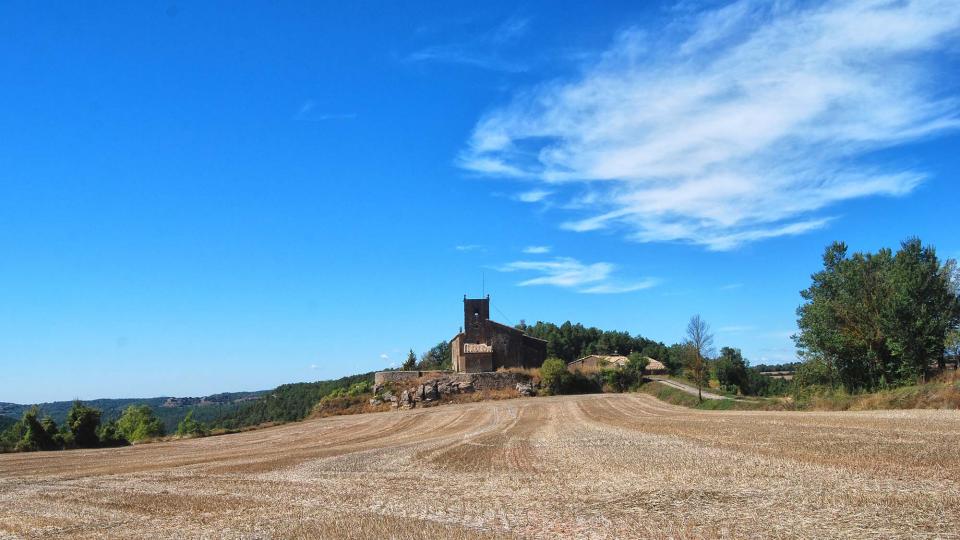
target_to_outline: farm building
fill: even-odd
[[[479,372],[494,371],[502,367],[535,368],[540,367],[546,358],[547,342],[530,336],[515,328],[490,320],[489,315],[490,301],[489,294],[486,298],[470,299],[464,297],[464,324],[462,329],[451,341],[453,370],[460,372]]]
[[[592,372],[607,367],[612,368],[617,367],[622,368],[628,360],[628,356],[616,355],[589,355],[568,363],[568,371]],[[648,364],[644,373],[654,375],[662,375],[668,373],[667,367],[659,361],[647,356]]]

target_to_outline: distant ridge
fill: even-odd
[[[266,390],[261,391],[225,392],[203,397],[177,397],[165,396],[146,398],[102,398],[82,401],[89,406],[102,410],[105,422],[119,417],[128,406],[144,404],[150,406],[168,429],[172,431],[189,410],[194,410],[194,418],[201,421],[208,421],[233,411],[243,404],[254,400],[270,392]],[[64,421],[73,401],[69,400],[35,404],[41,410],[41,416],[50,415],[58,425]],[[34,404],[21,404],[0,402],[0,431],[9,426],[3,418],[12,418],[15,422]]]

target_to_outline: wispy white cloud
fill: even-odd
[[[571,257],[558,257],[551,260],[541,261],[517,261],[505,264],[495,269],[504,272],[521,272],[539,274],[518,283],[519,286],[531,286],[546,285],[571,289],[584,293],[607,294],[631,292],[653,287],[659,282],[652,278],[630,281],[624,281],[614,275],[617,266],[608,262],[584,263]]]
[[[409,62],[434,62],[460,64],[496,71],[521,72],[528,70],[526,64],[517,60],[514,56],[506,53],[503,48],[525,35],[529,24],[529,19],[520,17],[511,17],[495,27],[464,41],[429,46],[416,51],[406,56],[405,60]]]
[[[583,289],[579,292],[595,294],[615,294],[631,292],[647,289],[656,286],[660,281],[651,277],[643,280],[629,283],[618,284],[606,283],[593,286]]]
[[[378,356],[383,360],[389,360],[390,357],[389,356],[387,353],[383,353]]]
[[[343,113],[325,112],[317,110],[317,104],[312,100],[306,100],[300,107],[294,117],[295,120],[311,122],[318,122],[332,120],[351,120],[357,117],[357,113]]]
[[[550,252],[551,248],[548,246],[528,246],[521,251],[527,254],[545,254]]]
[[[484,245],[470,244],[466,244],[462,245],[458,245],[453,248],[457,251],[464,252],[469,252],[484,251],[485,249]]]
[[[318,365],[316,364],[312,364],[309,366],[311,370],[315,370],[318,369]]]
[[[589,196],[574,195],[570,209],[581,214],[563,225],[573,232],[615,228],[637,242],[684,241],[723,251],[761,239],[801,234],[827,226],[832,218],[820,213],[842,201],[871,196],[905,196],[927,178],[924,172],[908,167],[869,165],[862,158],[874,151],[960,128],[957,97],[939,74],[951,72],[946,63],[957,59],[941,53],[956,44],[960,28],[960,3],[955,0],[832,0],[810,3],[739,0],[720,9],[687,15],[656,36],[634,28],[620,33],[609,49],[589,63],[576,80],[549,82],[516,95],[510,104],[487,113],[478,123],[459,161],[464,168],[481,173],[541,182],[542,190],[585,191]]]
[[[519,201],[529,203],[534,203],[542,201],[552,194],[554,192],[546,190],[537,189],[520,193],[515,197]]]

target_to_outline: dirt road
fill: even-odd
[[[582,538],[814,537],[819,538],[957,538],[960,530],[960,413],[953,411],[897,411],[849,413],[700,412],[668,406],[647,395],[592,395],[549,398],[532,398],[323,419],[233,435],[106,450],[0,455],[0,538],[284,538],[559,537]]]
[[[694,386],[676,381],[665,377],[651,376],[649,379],[680,390],[694,396],[702,395],[703,399],[717,400],[728,399],[724,396],[713,393],[707,390],[699,390]]]

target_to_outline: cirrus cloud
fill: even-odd
[[[540,286],[545,285],[576,290],[576,292],[598,294],[613,294],[631,292],[649,288],[658,284],[658,280],[651,278],[629,281],[625,281],[613,275],[618,266],[608,262],[584,263],[572,257],[558,257],[551,260],[533,261],[514,261],[495,268],[502,272],[521,272],[539,274],[534,277],[526,279],[518,283],[519,286]]]
[[[715,10],[686,15],[657,36],[635,28],[626,30],[574,80],[549,82],[517,95],[508,105],[491,111],[480,120],[459,160],[462,167],[479,173],[539,182],[543,191],[574,192],[567,208],[579,214],[562,226],[577,232],[615,228],[638,242],[684,241],[721,251],[762,239],[801,234],[826,226],[833,218],[821,213],[840,202],[863,197],[906,195],[927,178],[923,170],[867,163],[866,154],[959,128],[958,99],[947,91],[942,75],[956,59],[942,53],[956,43],[960,26],[960,3],[955,0],[833,0],[810,4],[742,0]]]

